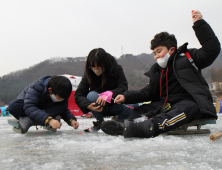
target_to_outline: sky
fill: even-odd
[[[222,0],[188,0],[184,1],[180,0],[0,0],[0,61],[1,65],[0,70],[0,77],[15,71],[28,68],[45,60],[56,57],[82,57],[87,56],[90,51],[95,48],[103,48],[109,53],[117,58],[124,54],[129,54],[138,55],[142,53],[153,53],[150,49],[150,40],[158,33],[162,31],[166,31],[176,36],[179,46],[186,42],[190,42],[188,48],[199,48],[201,47],[192,28],[191,10],[199,10],[202,14],[204,19],[209,23],[220,40],[222,39],[222,24],[221,20],[222,14]]]

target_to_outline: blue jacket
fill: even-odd
[[[59,114],[64,121],[65,121],[69,124],[70,119],[74,119],[76,120],[75,116],[72,114],[68,108],[68,99],[63,100],[65,101],[59,102],[53,102],[48,94],[47,87],[48,82],[51,77],[52,76],[43,76],[39,78],[39,80],[32,83],[30,85],[26,87],[22,93],[17,96],[16,100],[23,100],[24,104],[23,109],[26,115],[30,117],[32,119],[44,125],[45,119],[49,116],[53,116],[51,117],[59,116],[54,113],[48,113],[44,111],[47,109],[51,107],[53,111],[53,106],[60,105],[64,106],[64,107],[61,113]]]

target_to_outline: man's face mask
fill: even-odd
[[[165,68],[167,67],[167,64],[170,56],[169,51],[170,53],[171,48],[168,52],[168,53],[166,53],[164,57],[160,58],[157,59],[157,62],[160,67]]]
[[[93,69],[91,70],[98,76],[102,75],[102,69],[97,70]]]
[[[57,99],[55,95],[53,94],[51,94],[50,97],[51,98],[53,102],[61,102],[65,99],[61,100]]]

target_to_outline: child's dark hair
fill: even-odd
[[[151,40],[151,50],[154,50],[156,47],[161,46],[166,46],[168,50],[172,47],[175,47],[177,50],[177,41],[174,35],[172,33],[171,35],[167,32],[162,32],[160,33],[159,33],[155,35],[153,40]]]
[[[55,75],[51,77],[48,83],[48,88],[51,87],[52,89],[52,93],[59,96],[60,97],[66,99],[64,98],[69,98],[70,95],[72,91],[72,85],[70,81],[67,77]]]
[[[110,60],[109,58],[110,54],[105,51],[105,50],[101,48],[98,48],[94,49],[89,52],[85,66],[85,74],[90,85],[92,83],[93,79],[94,76],[95,78],[95,75],[92,70],[92,67],[94,67],[96,63],[97,65],[97,67],[101,67],[102,69],[102,87],[106,82],[106,81],[108,74],[110,71]]]

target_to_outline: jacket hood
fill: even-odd
[[[48,83],[50,78],[52,77],[48,75],[46,75],[41,77],[40,77],[38,81],[39,81],[41,85],[47,86]]]

